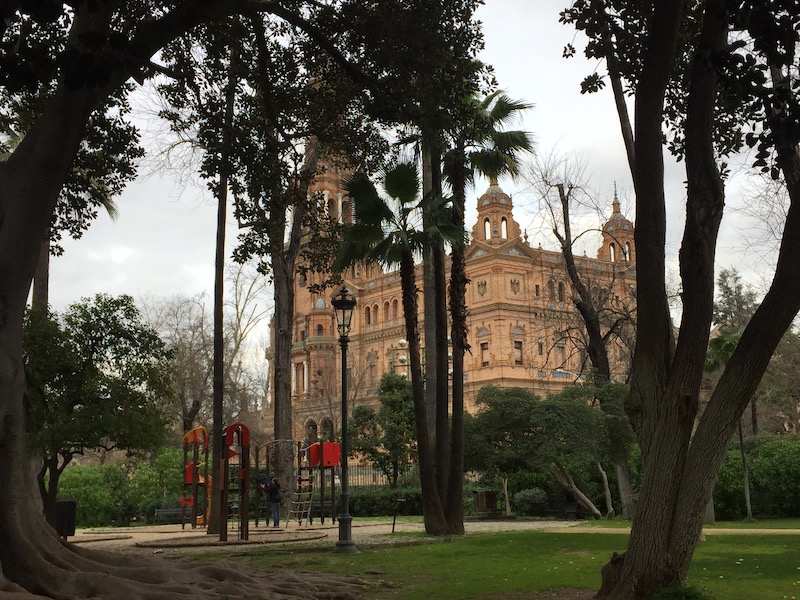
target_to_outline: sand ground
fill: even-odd
[[[239,540],[238,526],[229,525],[227,542],[220,542],[218,536],[207,534],[205,528],[176,525],[169,525],[84,529],[80,529],[68,540],[81,546],[128,553],[178,555],[191,553],[204,548],[250,545],[277,544],[291,544],[323,546],[328,542],[333,545],[338,538],[338,524],[327,519],[324,523],[316,522],[310,525],[300,525],[296,522],[284,523],[278,528],[267,526],[263,521],[257,526],[250,522],[248,540]],[[352,535],[355,545],[372,546],[379,544],[410,543],[425,538],[424,529],[422,522],[397,521],[393,529],[392,519],[388,516],[385,520],[353,520]],[[624,534],[630,530],[623,528],[608,529],[585,526],[585,521],[505,520],[468,521],[464,524],[467,535],[479,532],[532,530],[546,530],[558,533]],[[743,535],[758,533],[788,534],[800,535],[800,530],[718,529],[706,529],[706,535],[734,534]]]

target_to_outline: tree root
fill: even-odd
[[[372,585],[361,578],[318,573],[260,569],[251,565],[223,562],[204,564],[180,561],[170,562],[77,548],[70,544],[64,544],[59,551],[51,548],[35,557],[15,562],[17,569],[22,564],[37,568],[35,572],[7,574],[15,583],[7,579],[2,581],[3,600],[31,600],[35,598],[48,598],[56,600],[73,600],[84,598],[103,600],[171,600],[184,596],[197,600],[212,600],[235,597],[277,600],[355,600],[361,596],[361,591]]]

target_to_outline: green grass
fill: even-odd
[[[626,535],[560,534],[537,531],[492,534],[472,534],[464,538],[453,538],[437,543],[398,547],[380,546],[351,555],[335,554],[329,547],[317,552],[295,552],[289,547],[279,552],[273,547],[248,552],[242,558],[261,566],[300,570],[310,570],[363,576],[376,582],[377,591],[362,596],[366,599],[393,598],[398,600],[514,599],[531,592],[563,587],[597,589],[600,584],[600,569],[613,551],[624,551]],[[794,535],[716,535],[699,545],[689,576],[689,583],[707,588],[718,600],[785,599],[800,594],[800,555],[797,551],[799,539]]]
[[[800,529],[800,519],[795,518],[791,519],[788,518],[784,519],[770,519],[756,520],[749,522],[745,520],[733,521],[719,521],[713,524],[704,526],[709,529]],[[631,525],[631,521],[619,518],[615,518],[610,520],[605,519],[586,521],[585,526],[604,529],[629,528]]]

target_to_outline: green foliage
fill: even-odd
[[[468,420],[469,461],[466,468],[490,472],[507,473],[545,468],[554,463],[567,466],[594,461],[598,453],[602,424],[600,413],[579,398],[554,396],[543,402],[529,391],[521,388],[501,388],[486,385],[479,392],[476,400],[479,410],[473,418]]]
[[[795,436],[758,438],[745,446],[749,469],[752,508],[755,515],[771,517],[800,517],[800,508],[796,500],[800,495],[800,440]],[[714,503],[720,517],[726,519],[742,518],[746,513],[742,485],[742,466],[740,450],[737,445],[728,451],[723,462],[714,491]]]
[[[520,491],[513,495],[512,507],[516,513],[521,515],[532,516],[536,514],[537,509],[547,504],[548,497],[546,492],[539,488],[531,488]]]
[[[183,451],[179,448],[168,448],[160,450],[152,461],[141,460],[137,462],[130,475],[129,480],[128,500],[135,509],[137,518],[150,519],[153,515],[156,508],[179,507],[183,488],[184,469],[183,464]]]
[[[149,450],[158,446],[164,438],[169,420],[167,409],[172,397],[168,364],[170,354],[156,333],[143,323],[131,297],[99,295],[70,306],[64,314],[51,316],[28,312],[23,339],[26,375],[31,412],[30,429],[32,443],[45,457],[95,448],[120,448],[132,451]]]
[[[749,466],[752,484],[753,503],[759,505],[763,515],[778,516],[796,517],[800,516],[800,505],[797,500],[800,496],[800,439],[796,436],[769,439],[755,448]]]
[[[713,317],[713,323],[719,326],[726,332],[739,332],[747,325],[757,306],[757,299],[755,291],[748,285],[743,282],[737,269],[721,269],[717,281],[717,299],[714,304]]]
[[[46,513],[51,516],[58,488],[59,476],[74,455],[95,448],[127,450],[131,454],[150,450],[162,444],[167,431],[172,396],[169,365],[170,353],[156,333],[144,323],[130,296],[98,295],[70,306],[63,315],[40,314],[39,310],[27,313],[24,325],[23,344],[29,406],[29,442],[45,463],[39,477]],[[45,469],[48,476],[45,490]]]
[[[356,406],[348,423],[351,428],[351,448],[353,453],[364,455],[378,469],[386,476],[392,487],[396,487],[399,476],[413,464],[416,454],[414,412],[411,384],[408,380],[392,372],[386,372],[381,379],[378,392],[379,409],[376,413],[370,406]]]
[[[135,510],[128,501],[128,482],[124,469],[115,463],[100,466],[89,465],[67,467],[61,476],[59,486],[62,498],[72,498],[77,500],[77,525],[83,527],[93,527],[113,525],[127,525]]]
[[[407,515],[422,515],[422,502],[421,489],[417,487],[406,487],[404,488],[352,488],[350,499],[350,511],[352,515],[361,517],[376,516],[390,516],[394,514],[394,504],[398,498],[405,498],[405,503],[398,509],[398,514]]]

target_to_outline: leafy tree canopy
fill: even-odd
[[[377,413],[373,408],[361,405],[354,408],[349,424],[352,429],[352,451],[366,456],[376,468],[380,469],[391,483],[392,487],[396,486],[399,475],[408,469],[415,460],[416,456],[414,409],[411,384],[408,380],[392,372],[386,372],[381,378],[378,394],[379,408]]]
[[[72,305],[61,315],[40,315],[28,312],[24,334],[25,366],[28,385],[27,395],[30,411],[30,443],[45,457],[60,455],[70,456],[94,448],[125,449],[133,452],[155,448],[163,441],[169,421],[168,416],[172,399],[169,364],[170,354],[157,334],[143,323],[131,297],[99,295]]]
[[[546,470],[554,464],[567,468],[571,464],[595,462],[602,436],[603,426],[601,414],[580,397],[552,396],[544,402],[528,390],[520,388],[501,388],[494,386],[483,386],[476,400],[480,410],[468,422],[468,441],[465,461],[469,468],[505,474],[528,470]]]

